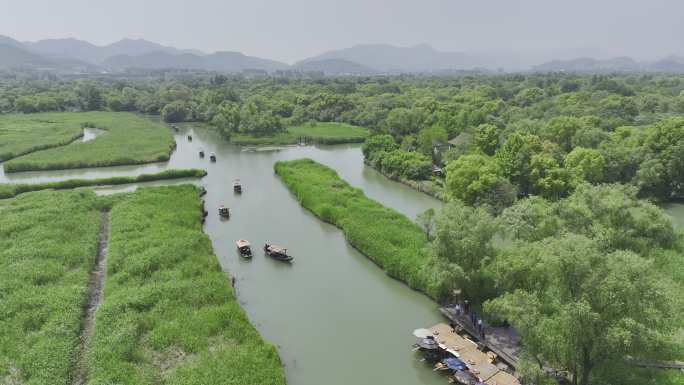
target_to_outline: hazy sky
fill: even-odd
[[[684,0],[331,0],[0,0],[0,33],[22,40],[64,37],[75,37],[102,45],[127,37],[142,38],[181,48],[197,48],[205,51],[228,50],[290,62],[328,50],[347,47],[359,43],[389,43],[399,45],[428,43],[441,50],[490,52],[498,51],[553,54],[556,58],[586,54],[598,56],[630,55],[639,58],[654,58],[684,51]]]

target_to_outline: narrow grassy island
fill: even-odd
[[[365,196],[362,190],[354,188],[340,178],[334,170],[309,159],[283,161],[275,163],[275,171],[303,206],[323,220],[341,228],[350,244],[356,248],[384,269],[391,276],[407,283],[413,288],[421,290],[434,297],[440,297],[439,280],[431,279],[434,268],[432,259],[425,249],[429,243],[424,231],[415,223],[403,215]]]
[[[19,115],[20,114],[0,115],[0,162],[36,151],[65,145],[83,137],[83,131],[79,119],[75,118],[78,114],[51,113],[47,114]]]
[[[302,141],[307,143],[330,144],[355,143],[362,143],[368,135],[368,129],[344,123],[328,122],[313,122],[287,128],[285,131],[266,136],[256,136],[239,133],[235,133],[231,134],[230,140],[233,144],[242,145],[290,144],[296,144]]]
[[[28,192],[52,189],[58,190],[92,186],[108,186],[146,182],[186,178],[199,178],[203,177],[208,173],[204,170],[196,169],[172,169],[153,174],[143,174],[136,176],[128,176],[92,179],[74,179],[55,182],[32,184],[0,184],[0,199],[5,199],[14,197],[17,195]]]
[[[26,117],[15,115],[0,117],[0,139],[4,128],[22,126],[31,134],[23,134],[20,143],[30,143],[33,136],[41,136],[43,132],[55,131],[59,126],[65,131],[60,142],[50,141],[54,148],[35,152],[7,161],[4,165],[6,172],[13,172],[80,168],[138,164],[168,160],[175,143],[171,132],[164,126],[130,113],[96,112],[80,113],[36,114]],[[76,135],[82,135],[82,125],[103,129],[103,133],[93,140],[86,142],[75,142],[59,147],[53,146],[67,143]],[[32,147],[16,144],[9,149],[18,154],[40,149],[39,146]],[[42,121],[55,122],[49,124]]]
[[[203,232],[200,221],[200,203],[195,186],[179,186],[142,189],[112,207],[107,270],[103,302],[97,314],[91,349],[88,357],[90,384],[197,384],[276,385],[286,383],[276,349],[262,340],[258,333],[248,321],[213,253],[211,242]]]
[[[97,250],[99,225],[101,217],[95,194],[89,191],[45,192],[24,195],[6,203],[0,215],[0,382],[4,384],[68,384],[71,377],[71,369],[75,361],[83,313],[83,306],[87,302],[89,276]]]

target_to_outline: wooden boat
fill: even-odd
[[[233,180],[233,189],[235,193],[242,193],[242,188],[241,183],[239,178],[237,178]]]
[[[249,241],[242,239],[236,241],[236,245],[239,252],[241,256],[248,258],[252,257],[251,245]]]
[[[210,159],[213,163],[214,162],[216,161],[216,157],[215,153],[211,152],[210,155]]]
[[[274,258],[282,261],[289,262],[293,260],[293,257],[287,254],[287,249],[283,247],[275,245],[265,244],[264,246],[264,250],[266,254]]]
[[[222,205],[220,205],[218,211],[218,212],[221,217],[228,218],[230,217],[230,213],[229,208],[226,207]]]
[[[200,158],[204,158],[205,157],[205,153],[204,150],[199,150],[199,156]]]
[[[192,139],[193,139],[191,135],[188,135],[187,137],[188,141],[192,141]]]

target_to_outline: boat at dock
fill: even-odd
[[[488,351],[486,347],[466,337],[459,334],[457,330],[446,324],[442,323],[427,329],[417,329],[413,334],[418,340],[414,346],[414,351],[419,351],[425,355],[425,360],[434,364],[434,370],[448,373],[448,382],[466,385],[485,384],[510,385],[520,385],[519,381],[512,373],[514,369],[505,364],[494,352]]]
[[[216,154],[213,152],[211,152],[209,158],[210,156],[210,160],[213,162],[217,161],[216,160]]]
[[[190,135],[187,136],[188,141],[192,141],[193,139],[194,138]]]
[[[204,158],[205,157],[205,153],[204,150],[200,149],[199,152],[199,156],[200,158]]]
[[[242,239],[236,241],[236,243],[237,249],[241,256],[247,258],[251,258],[252,254],[251,245],[249,241]]]
[[[220,205],[218,209],[218,212],[221,217],[225,218],[229,218],[230,216],[230,212],[229,208],[224,206],[225,205]]]
[[[287,262],[291,262],[293,259],[293,257],[287,254],[287,249],[283,247],[275,245],[265,244],[264,249],[265,253],[275,259]]]
[[[237,178],[233,180],[233,189],[235,193],[242,193],[242,186],[241,182],[239,178]]]

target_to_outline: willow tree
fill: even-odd
[[[660,355],[669,343],[677,324],[672,301],[672,284],[653,266],[653,260],[643,258],[631,251],[618,250],[607,253],[603,251],[598,242],[580,235],[567,234],[561,237],[523,244],[500,254],[490,269],[499,290],[506,293],[486,303],[486,310],[510,322],[520,331],[526,353],[541,365],[546,365],[569,372],[573,384],[586,385],[592,382],[594,372],[624,363],[627,358],[650,360]]]

